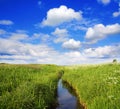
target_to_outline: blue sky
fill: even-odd
[[[82,0],[78,1],[58,0],[4,0],[0,0],[0,62],[9,63],[37,63],[65,65],[74,64],[88,64],[110,62],[114,59],[120,60],[120,4],[120,0]]]

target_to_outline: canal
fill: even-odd
[[[58,104],[59,104],[57,108],[55,109],[84,109],[82,105],[79,104],[77,97],[74,90],[72,89],[73,90],[69,90],[70,88],[68,90],[69,85],[67,83],[67,88],[66,86],[62,81],[62,79],[60,79],[58,83],[58,87],[57,91],[58,95]]]

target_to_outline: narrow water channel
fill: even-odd
[[[58,83],[58,102],[59,104],[57,108],[55,109],[85,109],[81,106],[80,105],[79,103],[78,105],[78,101],[76,96],[74,95],[76,94],[73,95],[74,92],[70,93],[68,89],[65,87],[64,86],[63,82],[62,84],[62,79],[60,79]]]

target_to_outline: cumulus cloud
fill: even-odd
[[[0,39],[0,62],[7,63],[35,63],[54,64],[58,64],[62,65],[77,64],[95,63],[106,62],[112,62],[113,58],[116,58],[119,62],[120,58],[120,55],[119,57],[120,51],[120,45],[108,46],[99,47],[93,48],[83,49],[79,49],[81,45],[81,42],[73,39],[69,39],[63,43],[62,47],[67,48],[65,49],[70,49],[70,51],[62,51],[60,52],[54,49],[53,47],[49,46],[45,43],[33,43],[25,42],[25,40],[27,40],[31,37],[32,37],[33,40],[39,40],[40,37],[45,36],[45,34],[40,34],[35,33],[31,36],[28,36],[29,35],[25,33],[20,31],[18,32],[8,34],[12,36],[6,38],[2,37]],[[54,34],[58,35],[58,37],[63,37],[64,35],[57,34],[54,30]],[[64,30],[63,32],[65,32],[66,31],[63,29],[57,29],[60,30]],[[61,32],[63,31],[57,32],[59,33],[63,33]],[[48,37],[47,34],[46,36]],[[21,41],[22,40],[24,41]]]
[[[111,1],[112,0],[96,0],[99,2],[105,5],[109,4]]]
[[[72,50],[75,50],[80,48],[81,42],[79,41],[77,41],[73,39],[69,39],[69,40],[63,43],[62,46],[64,48]]]
[[[54,54],[55,51],[51,48],[46,45],[41,44],[37,45],[32,44],[24,43],[17,41],[9,39],[6,39],[0,38],[0,47],[1,45],[0,49],[0,53],[12,56],[12,55],[18,57],[16,56],[21,57],[19,56],[27,57],[27,56],[32,58],[33,57],[42,57],[40,58],[44,57],[48,57],[48,55],[50,55]]]
[[[116,23],[116,24],[104,26],[103,24],[98,24],[93,27],[89,28],[88,29],[86,33],[85,38],[92,43],[95,43],[100,40],[103,39],[108,36],[111,35],[120,33],[120,25]]]
[[[68,31],[65,29],[56,28],[54,32],[52,32],[52,35],[56,36],[55,37],[54,41],[55,43],[59,43],[64,42],[68,40]]]
[[[41,43],[43,42],[42,41],[46,41],[49,36],[50,35],[39,33],[40,34],[36,33],[35,33],[31,36],[28,35],[25,31],[17,30],[16,32],[10,33],[5,31],[5,34],[3,29],[2,31],[1,29],[1,34],[3,34],[4,33],[6,37],[1,37],[0,40],[0,54],[16,55],[21,55],[21,56],[23,55],[34,56],[36,55],[37,57],[37,53],[40,57],[41,53],[39,52],[40,48],[41,50],[43,49],[47,51],[48,50],[44,49],[48,47],[43,46],[43,44],[39,44],[36,42],[39,42],[40,43],[39,39],[40,41],[41,39]]]
[[[58,8],[54,8],[49,10],[47,13],[46,19],[43,20],[42,23],[43,26],[56,26],[61,24],[65,22],[69,22],[73,20],[81,20],[82,18],[82,13],[80,12],[74,12],[76,11],[70,8],[67,8],[67,7],[63,5]]]
[[[17,40],[13,40],[9,39],[0,38],[0,62],[13,63],[35,63],[56,64],[62,65],[79,64],[97,63],[104,62],[112,62],[113,58],[115,58],[118,60],[120,60],[119,53],[120,55],[120,45],[112,46],[107,46],[95,48],[92,48],[86,49],[80,52],[80,51],[61,52],[56,51],[54,48],[50,47],[45,44],[36,44],[24,43]]]
[[[25,33],[20,31],[19,32],[11,33],[6,33],[10,36],[6,38],[0,38],[0,62],[4,62],[8,63],[6,62],[12,63],[54,63],[55,61],[53,62],[54,58],[54,57],[58,56],[57,52],[51,47],[50,47],[46,44],[41,43],[37,44],[36,43],[35,41],[37,40],[37,41],[41,39],[41,37],[44,37],[45,35],[45,39],[42,40],[45,40],[47,36],[48,38],[48,35],[43,34],[39,34],[35,33],[31,36],[29,36]],[[31,40],[35,42],[33,42],[31,44]]]
[[[28,35],[28,32],[23,30],[17,30],[14,32],[8,32],[4,30],[1,30],[0,28],[0,33],[4,38],[14,41],[18,41],[19,42],[23,41],[25,43],[37,43],[35,44],[42,43],[47,43],[51,41],[53,39],[51,39],[49,34],[39,33],[34,33],[30,35]]]
[[[94,48],[89,48],[84,50],[83,53],[84,55],[88,57],[101,58],[106,58],[107,56],[107,58],[111,57],[115,58],[113,57],[119,57],[120,51],[120,45],[115,45],[117,46],[106,46]]]
[[[14,23],[12,21],[8,20],[0,20],[0,25],[12,25]]]
[[[68,31],[66,29],[62,29],[56,28],[54,32],[52,32],[53,35],[61,37],[68,36]]]
[[[62,29],[56,28],[54,32],[52,32],[52,35],[56,36],[56,38],[54,40],[55,43],[62,43],[62,47],[66,49],[75,50],[79,49],[81,44],[81,42],[79,41],[77,41],[73,39],[69,39],[68,36],[68,31],[66,29]]]

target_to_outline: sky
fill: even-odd
[[[114,58],[120,61],[120,1],[118,0],[59,0],[0,0],[0,63],[26,64],[32,63],[41,64],[53,64],[62,65],[85,64],[92,64],[105,63],[112,62]]]

